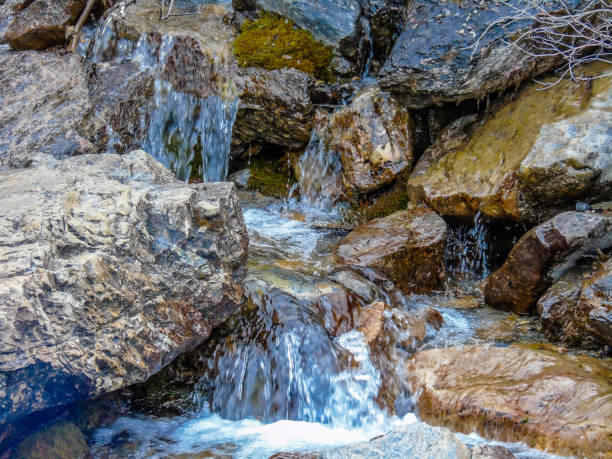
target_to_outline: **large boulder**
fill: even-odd
[[[78,154],[94,152],[95,148],[89,139],[91,132],[88,128],[87,119],[93,111],[93,106],[89,98],[86,71],[76,55],[62,56],[55,53],[40,53],[32,51],[0,53],[0,170],[7,167],[19,167],[32,158],[35,152],[48,153],[58,158]]]
[[[515,345],[507,347],[463,346],[419,352],[409,361],[407,369],[419,416],[427,422],[465,433],[476,432],[485,437],[503,441],[520,441],[552,453],[582,457],[605,457],[612,449],[612,360],[569,355],[526,345]]]
[[[298,26],[311,32],[315,39],[333,47],[338,53],[350,58],[357,58],[358,45],[360,33],[360,24],[361,8],[359,0],[246,0],[234,0],[234,7],[239,10],[251,9],[260,9],[276,13],[293,20]]]
[[[308,144],[314,121],[314,107],[310,97],[310,92],[314,85],[313,77],[295,69],[268,70],[257,68],[238,68],[235,80],[240,102],[233,131],[235,145],[246,145],[252,142],[270,143],[290,148],[302,148]]]
[[[421,293],[429,291],[439,283],[442,270],[442,261],[446,240],[447,225],[442,218],[428,208],[420,206],[413,206],[406,210],[396,212],[389,216],[371,221],[356,228],[338,243],[335,256],[338,264],[373,268],[390,279],[403,291]]]
[[[32,1],[24,0],[13,8],[15,15],[7,26],[5,33],[6,40],[13,49],[18,50],[32,49],[37,50],[42,50],[65,42],[67,26],[74,24],[85,6],[86,0],[36,0]]]
[[[507,46],[507,43],[534,25],[532,20],[494,22],[505,17],[516,15],[516,8],[524,8],[520,0],[491,4],[472,0],[464,2],[448,2],[436,0],[418,0],[409,3],[404,13],[403,30],[379,75],[381,86],[386,90],[401,94],[410,108],[421,108],[445,102],[459,102],[466,99],[483,99],[487,94],[515,86],[524,80],[555,67],[559,62],[558,58],[533,58],[517,46]],[[562,10],[563,4],[555,1],[545,6],[551,12]],[[578,0],[566,2],[570,9],[579,4]],[[529,47],[529,43],[522,43],[522,47]]]
[[[596,254],[598,250],[606,250],[612,247],[612,215],[583,212],[565,212],[533,228],[523,236],[511,250],[505,263],[487,278],[484,292],[485,302],[494,307],[519,313],[532,312],[540,296],[557,280],[587,255]]]
[[[242,281],[246,272],[247,233],[231,183],[187,185],[176,181],[172,173],[144,152],[138,151],[125,155],[87,155],[59,160],[41,157],[37,166],[0,172],[0,348],[0,424],[9,423],[32,412],[103,394],[149,378],[182,352],[197,346],[242,303]]]
[[[574,207],[577,200],[586,198],[597,199],[605,197],[612,187],[612,140],[610,128],[612,124],[612,87],[609,77],[596,80],[592,84],[563,81],[546,90],[537,84],[530,85],[517,95],[502,102],[478,124],[471,118],[463,119],[467,124],[460,129],[448,132],[422,158],[408,184],[410,197],[422,199],[441,215],[470,220],[479,212],[490,218],[535,221],[547,218],[561,211]],[[599,74],[604,68],[591,66],[583,69],[584,73]]]
[[[585,348],[596,349],[608,346],[608,350],[612,349],[612,260],[607,260],[592,274],[580,275],[582,270],[573,270],[567,273],[551,286],[539,300],[537,304],[537,313],[541,317],[542,329],[549,340],[573,346],[579,346]]]

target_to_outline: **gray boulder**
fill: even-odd
[[[410,3],[404,13],[404,28],[379,75],[380,83],[383,89],[402,94],[410,108],[421,108],[445,102],[457,102],[467,99],[481,99],[490,93],[512,87],[531,77],[555,67],[559,61],[555,59],[533,59],[517,47],[507,46],[507,42],[533,24],[526,21],[498,24],[491,28],[474,49],[474,45],[486,29],[497,20],[514,13],[513,6],[522,8],[521,0],[511,0],[507,4],[475,1],[458,2],[434,0],[417,0]],[[559,3],[551,2],[548,7],[553,11],[560,9]],[[575,7],[579,0],[567,1],[569,7]]]
[[[59,160],[43,154],[35,167],[0,172],[0,424],[9,423],[32,412],[96,396],[148,379],[182,352],[193,348],[209,336],[211,329],[226,319],[242,303],[242,281],[246,273],[247,234],[232,183],[186,185],[176,181],[171,173],[142,150],[125,155],[87,155]]]

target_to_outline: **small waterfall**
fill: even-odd
[[[374,56],[373,38],[369,19],[362,15],[361,22],[362,32],[359,43],[359,54],[366,56],[364,61],[362,65],[361,74],[361,78],[364,79],[368,76]]]
[[[326,125],[323,120],[312,131],[310,141],[299,163],[300,171],[299,184],[301,204],[312,209],[323,211],[331,210],[343,195],[342,176],[342,166],[338,153],[327,149],[325,142],[321,135]]]
[[[479,211],[474,218],[473,225],[468,226],[464,225],[449,225],[445,259],[446,269],[451,272],[460,277],[464,277],[468,276],[472,277],[485,278],[489,273],[489,230],[483,217]]]

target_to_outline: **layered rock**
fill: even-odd
[[[555,67],[559,63],[558,58],[533,58],[517,46],[507,46],[508,42],[517,37],[533,25],[533,20],[495,22],[516,13],[515,8],[524,8],[518,0],[492,5],[475,1],[458,3],[433,0],[420,0],[409,3],[404,13],[404,28],[379,75],[379,79],[383,89],[401,94],[410,108],[421,108],[445,102],[459,102],[466,99],[482,99],[488,94],[514,86],[524,80]],[[563,9],[561,4],[553,2],[545,6],[551,13]],[[578,1],[567,2],[569,9],[577,7]],[[524,47],[529,48],[529,43],[520,43]]]
[[[95,148],[90,139],[91,131],[88,127],[88,118],[94,109],[88,93],[86,70],[75,55],[62,56],[54,53],[40,53],[28,51],[13,53],[0,53],[0,170],[7,167],[18,167],[32,159],[34,153],[43,152],[59,158],[72,155],[95,152]]]
[[[571,271],[554,283],[539,300],[537,304],[537,313],[541,317],[542,329],[549,340],[573,346],[579,346],[585,348],[596,349],[607,346],[612,349],[612,261],[608,260],[599,267],[594,273],[580,276]]]
[[[502,103],[478,124],[469,118],[462,119],[466,126],[452,128],[424,155],[408,183],[409,193],[414,199],[422,199],[440,214],[461,219],[471,219],[479,212],[491,218],[536,221],[572,207],[577,199],[604,197],[610,190],[612,173],[610,128],[612,120],[609,108],[612,104],[610,78],[600,78],[591,84],[575,83],[565,80],[546,90],[536,84],[529,86],[518,95]],[[587,74],[598,74],[604,70],[599,65],[582,69]]]
[[[407,370],[416,400],[419,415],[427,422],[448,427],[454,430],[469,433],[474,431],[486,437],[504,441],[520,441],[552,453],[585,457],[604,457],[612,448],[612,427],[609,420],[612,415],[612,361],[564,354],[526,346],[513,345],[508,347],[464,346],[419,352],[409,361]]]
[[[85,155],[59,161],[49,157],[40,159],[35,167],[2,171],[0,183],[0,299],[0,346],[3,352],[0,362],[0,423],[11,422],[32,412],[103,394],[147,379],[179,354],[201,343],[215,326],[227,318],[242,301],[241,282],[245,275],[247,239],[241,213],[231,184],[202,184],[189,186],[176,181],[171,172],[140,150],[122,157],[115,155]]]
[[[612,247],[612,216],[604,214],[572,212],[565,212],[532,229],[524,235],[512,249],[505,263],[487,278],[484,292],[485,300],[491,306],[519,313],[532,312],[538,299],[552,283],[588,254],[594,254],[599,250],[605,250]]]
[[[14,16],[7,26],[5,33],[5,37],[12,49],[19,50],[31,49],[36,50],[42,50],[58,44],[63,44],[66,40],[66,31],[68,26],[74,24],[85,6],[86,0],[37,0],[31,1],[23,0],[13,6]]]
[[[436,213],[424,207],[412,206],[406,210],[397,212],[389,216],[371,221],[356,228],[338,243],[336,250],[336,259],[339,264],[374,268],[395,283],[397,287],[406,292],[428,292],[438,284],[442,270],[442,259],[446,241],[446,223]]]
[[[235,82],[240,101],[233,132],[234,143],[238,145],[246,145],[252,142],[264,142],[291,148],[302,148],[308,143],[314,122],[314,108],[310,96],[310,92],[314,85],[314,79],[310,76],[295,69],[269,70],[257,68],[238,68]]]

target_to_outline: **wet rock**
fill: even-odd
[[[605,195],[610,188],[610,128],[612,121],[608,108],[612,103],[609,78],[601,78],[592,85],[565,80],[545,91],[537,84],[530,85],[517,95],[504,101],[479,123],[472,117],[462,118],[452,125],[424,155],[408,183],[410,197],[416,200],[422,199],[441,215],[470,220],[479,212],[493,219],[537,221],[575,207],[575,199],[587,197],[596,198]],[[596,74],[603,69],[596,66],[584,67],[584,72]]]
[[[452,457],[458,459],[470,459],[470,449],[459,440],[457,436],[447,429],[427,425],[418,421],[405,427],[369,441],[355,445],[336,448],[321,453],[319,457],[323,458],[336,459],[351,457],[372,457],[389,458],[393,457],[438,459],[442,457]]]
[[[565,212],[532,229],[523,236],[513,248],[504,264],[487,278],[484,292],[485,302],[494,307],[519,313],[532,312],[538,299],[554,281],[560,278],[562,274],[572,268],[581,259],[598,251],[612,247],[612,216],[603,214],[572,212]]]
[[[234,7],[238,10],[245,9],[254,9],[254,7],[279,14],[292,20],[300,27],[310,31],[317,40],[333,47],[339,53],[354,60],[358,44],[360,31],[359,26],[359,21],[361,9],[359,0],[342,0],[338,1],[326,0],[255,0],[251,1],[234,1]]]
[[[427,422],[445,426],[466,433],[475,431],[484,437],[504,441],[520,441],[552,453],[585,457],[602,457],[612,449],[612,427],[609,422],[612,411],[612,360],[567,355],[522,345],[514,345],[509,347],[465,346],[424,351],[417,354],[409,361],[407,371],[413,391],[417,396],[416,405],[420,417]]]
[[[412,124],[409,112],[399,105],[389,94],[382,91],[376,86],[372,86],[359,93],[349,105],[333,113],[324,128],[318,133],[326,148],[338,154],[342,163],[343,183],[349,194],[373,191],[392,182],[399,173],[412,166],[413,157],[411,128]]]
[[[140,150],[127,155],[84,155],[59,161],[50,157],[42,158],[35,167],[5,171],[0,174],[0,299],[0,346],[3,350],[0,367],[0,423],[11,422],[32,412],[103,394],[147,379],[180,353],[201,343],[214,327],[226,319],[242,301],[241,283],[246,271],[246,232],[232,184],[199,184],[190,186],[176,181],[171,172]]]
[[[579,346],[584,348],[597,349],[607,346],[612,347],[612,259],[601,265],[594,273],[581,276],[579,271],[573,270],[567,273],[551,286],[539,300],[537,304],[537,313],[541,318],[542,328],[547,338],[553,341],[572,346]]]
[[[310,98],[310,92],[314,84],[314,79],[310,76],[295,69],[268,70],[257,68],[239,68],[235,78],[235,82],[240,99],[240,103],[233,130],[234,142],[245,145],[255,141],[266,142],[291,148],[302,148],[308,143],[314,120],[314,108]]]
[[[446,225],[443,219],[426,207],[413,206],[406,210],[397,212],[387,217],[374,220],[356,228],[338,243],[336,250],[336,261],[344,265],[353,265],[373,268],[395,282],[396,286],[406,292],[428,292],[438,284],[442,268],[442,258],[446,241]]]
[[[380,62],[384,62],[390,53],[401,30],[401,24],[402,16],[406,3],[404,0],[367,0],[363,2],[364,13],[369,19],[371,34],[373,53],[373,57]]]
[[[88,93],[86,71],[75,55],[62,56],[55,53],[42,53],[28,51],[0,54],[0,170],[7,167],[22,167],[37,153],[48,153],[57,158],[79,154],[94,152],[95,148],[89,139],[88,124],[87,120],[93,109]]]
[[[59,422],[30,435],[17,445],[12,456],[16,459],[37,459],[64,458],[85,459],[91,457],[90,449],[86,438],[75,424],[68,422]]]
[[[418,0],[410,3],[404,13],[404,23],[403,30],[378,76],[383,89],[401,94],[410,108],[420,108],[438,104],[442,102],[457,102],[467,99],[481,99],[490,93],[504,90],[540,73],[554,68],[560,61],[550,58],[533,59],[518,47],[507,46],[507,42],[532,25],[529,21],[494,24],[482,38],[478,40],[486,29],[499,19],[513,14],[513,8],[522,8],[518,0],[492,5],[471,1],[461,3],[432,0]],[[560,10],[561,4],[553,2],[545,6],[551,12]],[[572,1],[567,4],[570,9],[576,6],[579,1]]]
[[[15,16],[8,25],[5,33],[6,39],[12,49],[19,50],[42,50],[65,42],[67,26],[74,24],[85,6],[86,0],[36,0],[32,1],[24,0],[14,8]]]
[[[514,459],[517,457],[506,448],[499,445],[477,445],[470,449],[472,450],[471,459]]]

